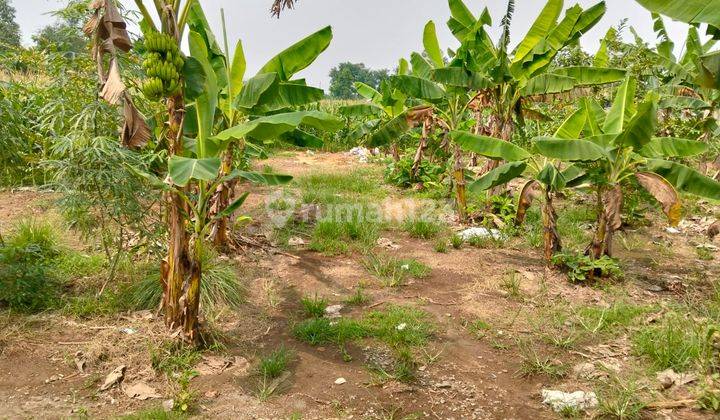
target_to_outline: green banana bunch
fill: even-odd
[[[185,61],[181,52],[177,44],[173,38],[168,35],[157,32],[152,32],[147,34],[144,42],[146,51],[142,65],[148,78],[143,82],[142,90],[146,97],[151,100],[159,100],[165,97],[173,96],[179,93],[181,89],[181,77]]]

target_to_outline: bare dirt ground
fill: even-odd
[[[446,253],[434,252],[432,242],[414,239],[401,231],[383,232],[398,248],[384,251],[400,257],[412,257],[433,268],[430,276],[399,288],[383,288],[364,270],[360,255],[330,257],[301,249],[272,254],[256,252],[234,257],[239,263],[248,292],[247,305],[236,313],[226,313],[210,321],[214,330],[220,332],[228,348],[223,352],[207,352],[198,369],[201,374],[190,382],[200,401],[197,416],[207,418],[289,418],[300,413],[303,418],[401,418],[409,414],[419,418],[458,419],[539,419],[559,417],[541,403],[540,390],[547,388],[569,391],[589,390],[587,381],[571,373],[563,378],[520,375],[522,359],[517,343],[520,339],[551,359],[573,366],[583,362],[617,364],[621,370],[632,355],[625,337],[613,338],[603,347],[594,346],[573,351],[560,350],[541,338],[545,323],[542,309],[556,304],[604,304],[606,295],[602,289],[571,285],[563,275],[545,271],[539,251],[511,244],[503,249],[464,248]],[[30,316],[0,315],[0,339],[0,418],[117,417],[150,407],[157,407],[177,390],[150,367],[149,347],[166,338],[161,321],[148,312],[140,312],[83,321],[52,313]],[[289,330],[299,311],[299,297],[317,294],[329,298],[331,304],[343,302],[362,281],[371,302],[364,307],[344,306],[342,316],[352,316],[392,304],[412,305],[430,313],[437,328],[431,344],[418,355],[419,375],[416,383],[380,382],[365,368],[366,360],[383,349],[363,343],[349,346],[352,362],[344,361],[341,352],[333,346],[313,347],[295,340]],[[717,263],[696,260],[690,243],[696,233],[671,236],[659,228],[642,231],[632,251],[621,250],[620,259],[638,259],[631,269],[632,279],[617,287],[630,301],[661,302],[674,297],[685,274],[702,273],[705,279],[720,278]],[[295,350],[297,357],[276,395],[263,402],[257,396],[257,381],[252,368],[258,357],[282,344]],[[340,153],[275,157],[264,163],[285,173],[303,175],[315,171],[343,171],[362,165]],[[6,232],[13,221],[30,215],[41,216],[49,211],[48,195],[25,191],[0,193],[0,232]],[[131,398],[117,387],[101,393],[98,389],[107,374],[120,365],[126,366],[124,389],[141,380],[157,390],[159,398],[142,401]],[[479,339],[467,330],[466,322],[477,319],[487,320],[493,324],[492,337]],[[659,418],[703,418],[702,414],[689,407],[652,413]],[[518,276],[521,298],[511,296],[499,285],[510,271]],[[249,204],[259,210],[270,190],[259,189]],[[672,247],[674,257],[649,257],[659,247]],[[87,363],[81,372],[74,361],[80,356]],[[347,381],[336,385],[338,377]]]

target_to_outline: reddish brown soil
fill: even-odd
[[[220,356],[234,359],[239,366],[197,377],[190,382],[199,399],[198,416],[205,418],[287,418],[296,413],[306,418],[398,418],[413,414],[420,418],[457,419],[541,419],[558,417],[540,402],[540,389],[547,388],[567,390],[589,389],[587,383],[571,377],[559,380],[543,376],[522,377],[519,373],[522,361],[517,342],[528,341],[540,351],[571,366],[584,360],[582,352],[559,351],[540,339],[531,315],[540,307],[556,301],[592,304],[605,302],[603,290],[570,285],[562,275],[545,271],[539,252],[512,244],[506,249],[465,248],[442,253],[433,251],[433,242],[414,239],[399,231],[382,233],[400,247],[385,252],[418,259],[432,268],[431,276],[399,288],[384,288],[365,271],[359,254],[331,258],[302,249],[290,252],[294,256],[253,251],[237,258],[248,292],[248,304],[236,313],[224,314],[210,323],[214,331],[220,331],[228,349]],[[160,405],[161,399],[141,401],[129,398],[118,388],[99,393],[98,388],[107,374],[119,365],[127,365],[126,385],[142,380],[152,386],[167,400],[177,389],[151,368],[149,348],[167,338],[160,321],[148,318],[147,313],[128,314],[91,320],[80,320],[53,314],[23,316],[0,313],[0,418],[65,418],[74,416],[113,417]],[[412,305],[430,313],[438,329],[430,345],[415,355],[421,368],[416,383],[407,384],[391,381],[380,384],[364,365],[367,354],[383,350],[379,343],[361,342],[347,348],[353,360],[346,362],[335,347],[312,347],[293,339],[289,328],[299,316],[299,297],[316,293],[341,304],[362,281],[372,301],[364,308],[344,307],[342,316],[353,316],[391,304]],[[642,282],[627,284],[623,290],[629,298],[647,302],[663,299],[670,291],[647,292],[645,284],[667,282],[674,274],[701,271],[717,276],[717,267],[710,263],[696,261],[684,238],[669,237],[658,229],[645,234],[637,249],[622,253],[646,258],[653,235],[674,241],[674,247],[686,261],[678,265],[678,259],[641,261],[630,269],[642,274]],[[282,344],[297,352],[291,376],[279,386],[277,394],[264,402],[257,398],[258,378],[245,365]],[[282,172],[300,175],[313,171],[344,171],[359,164],[339,154],[304,155],[275,158],[265,163]],[[0,192],[0,232],[5,233],[13,221],[31,214],[41,216],[47,212],[46,194],[27,192]],[[497,333],[493,339],[476,339],[464,326],[465,320],[486,319]],[[514,271],[519,276],[522,299],[512,298],[499,286],[503,278]],[[78,372],[72,358],[81,350],[89,360],[85,372]],[[249,203],[253,207],[264,206],[263,195],[270,190],[261,189]],[[696,411],[682,410],[667,418],[689,418],[699,415]],[[625,361],[629,355],[627,346],[614,356]],[[340,376],[348,381],[340,386],[334,383]],[[133,334],[124,333],[120,328],[132,328]]]

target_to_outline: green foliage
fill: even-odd
[[[359,306],[367,304],[370,301],[370,297],[364,293],[364,287],[361,283],[355,288],[355,292],[349,297],[345,300],[346,304]]]
[[[232,263],[218,259],[210,253],[205,253],[203,264],[203,280],[200,285],[201,289],[200,297],[202,307],[211,313],[223,306],[231,308],[236,308],[244,302],[245,289],[238,277],[237,270]],[[162,289],[159,278],[159,273],[152,272],[133,284],[130,289],[128,298],[131,306],[137,309],[154,309],[159,306],[162,296]]]
[[[344,62],[331,69],[330,74],[330,85],[329,92],[333,99],[359,99],[359,95],[354,87],[354,82],[361,82],[378,90],[378,88],[381,82],[389,76],[389,72],[387,69],[375,70],[369,69],[362,63],[356,63]]]
[[[569,281],[573,283],[583,283],[597,273],[602,273],[603,276],[609,278],[622,278],[623,272],[616,259],[611,258],[604,255],[597,259],[593,259],[588,256],[580,254],[562,253],[553,256],[552,263],[556,266],[560,266],[565,268]]]
[[[454,234],[451,238],[451,244],[454,249],[459,249],[461,248],[464,241],[460,235]]]
[[[289,367],[289,365],[295,357],[294,352],[281,345],[280,347],[273,351],[269,354],[261,358],[258,368],[259,373],[263,378],[270,379],[275,379],[281,376]]]
[[[317,295],[313,296],[315,297],[305,296],[301,299],[301,304],[303,308],[305,315],[309,317],[319,318],[324,316],[328,303],[326,299],[319,297]]]
[[[9,1],[10,0],[0,0],[0,53],[9,47],[20,47],[21,35],[20,28],[16,21],[16,11]]]
[[[423,346],[428,342],[435,330],[435,327],[430,320],[429,314],[421,310],[408,306],[396,306],[392,305],[383,311],[373,311],[367,314],[363,319],[362,323],[368,333],[369,336],[376,338],[394,347],[411,346]]]
[[[391,161],[387,166],[385,172],[385,183],[403,188],[409,188],[420,183],[424,189],[439,187],[445,173],[447,169],[445,165],[438,164],[425,159],[421,162],[416,176],[414,177],[412,173],[413,158],[406,156],[397,161]]]
[[[635,420],[642,418],[642,411],[646,405],[642,398],[642,394],[643,386],[633,380],[624,381],[621,379],[613,376],[597,389],[598,403],[598,414],[603,417],[620,419]]]
[[[12,236],[8,238],[6,243],[0,243],[0,302],[15,310],[25,312],[37,312],[55,307],[59,299],[60,283],[51,270],[53,261],[59,254],[56,233],[50,224],[32,220],[28,220],[20,223]]]
[[[444,223],[434,220],[428,220],[421,218],[412,217],[405,219],[402,225],[402,229],[410,234],[412,238],[431,239],[436,238],[440,233],[444,232],[447,228]]]
[[[647,357],[655,369],[660,370],[671,368],[679,372],[686,371],[700,365],[707,365],[712,349],[709,340],[713,331],[702,324],[673,313],[664,317],[658,325],[646,326],[639,330],[632,338],[634,349],[640,355]]]
[[[581,308],[578,310],[579,322],[585,329],[593,333],[607,331],[611,331],[616,328],[629,327],[636,318],[644,314],[651,312],[654,308],[650,306],[641,306],[628,303],[624,301],[617,301],[612,303],[609,307],[594,306]]]
[[[414,259],[400,259],[396,257],[387,255],[379,255],[371,254],[364,259],[363,264],[368,271],[374,275],[387,287],[395,287],[404,285],[409,278],[421,279],[427,277],[431,271],[429,267]]]
[[[201,359],[201,354],[197,349],[174,341],[167,341],[158,346],[154,346],[150,348],[151,367],[157,372],[171,376],[185,372],[190,372]]]
[[[337,255],[346,253],[353,249],[364,251],[371,249],[376,245],[381,226],[377,220],[371,213],[377,210],[369,206],[362,206],[356,207],[351,205],[335,207],[333,213],[318,221],[312,233],[309,249],[329,255]]]

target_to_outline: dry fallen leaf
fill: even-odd
[[[100,388],[101,391],[104,391],[108,389],[121,382],[122,382],[126,368],[126,366],[123,365],[119,366],[109,374],[107,376],[103,384]]]
[[[147,384],[143,382],[138,382],[130,386],[124,388],[123,390],[128,397],[137,399],[141,400],[145,400],[155,398],[161,398],[161,395],[157,393],[155,389],[151,387]]]

